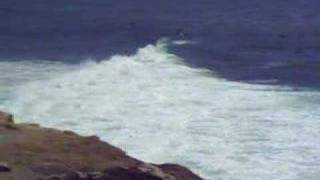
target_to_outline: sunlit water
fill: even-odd
[[[129,56],[118,55],[101,62],[88,61],[79,65],[73,65],[48,61],[34,61],[0,62],[0,109],[14,113],[19,121],[35,122],[46,126],[73,130],[84,135],[95,134],[107,141],[125,150],[131,155],[146,161],[158,163],[170,162],[183,164],[207,179],[248,180],[267,180],[271,179],[284,180],[319,180],[320,171],[320,92],[308,90],[295,90],[289,87],[247,84],[239,82],[231,82],[219,77],[209,70],[193,68],[185,64],[183,60],[167,51],[165,44],[160,43],[156,45],[149,45],[138,50],[136,54]]]

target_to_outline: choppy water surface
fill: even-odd
[[[134,55],[116,55],[109,59],[98,62],[88,60],[78,65],[72,65],[60,62],[30,60],[17,62],[5,61],[0,62],[0,108],[14,113],[20,121],[36,122],[46,126],[73,130],[83,134],[97,134],[105,140],[126,150],[129,154],[141,159],[158,163],[171,162],[184,164],[207,179],[249,180],[265,180],[270,179],[285,180],[318,179],[320,172],[320,105],[320,92],[308,89],[297,89],[286,86],[258,85],[225,80],[212,71],[202,68],[194,68],[184,63],[183,59],[169,52],[165,43],[153,44],[139,49]],[[180,41],[176,45],[185,44]]]
[[[320,175],[320,91],[320,56],[319,52],[320,4],[318,0],[267,0],[245,0],[241,1],[209,0],[190,1],[182,0],[137,0],[133,1],[97,0],[59,0],[55,1],[39,0],[1,0],[0,6],[0,109],[15,113],[19,121],[35,122],[47,126],[73,130],[83,134],[97,134],[105,140],[119,146],[135,157],[154,162],[171,162],[183,164],[208,179],[237,180],[318,180]],[[155,43],[162,38],[169,39]]]

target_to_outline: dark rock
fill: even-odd
[[[34,127],[40,127],[40,125],[36,123],[27,123],[27,125]]]
[[[106,171],[105,170],[105,174],[103,178],[105,180],[163,180],[162,178],[146,173],[139,170],[135,168],[127,169],[119,167],[115,168],[113,168]]]
[[[137,166],[137,167],[140,171],[157,177],[161,177],[162,179],[169,180],[174,180],[176,179],[172,176],[166,173],[160,168],[154,165],[146,163],[143,163]]]
[[[88,173],[88,179],[97,180],[101,179],[103,177],[103,173],[101,172],[92,172]]]
[[[63,179],[64,180],[79,180],[80,178],[79,174],[76,172],[68,172],[70,173],[66,173]]]
[[[11,170],[11,168],[7,165],[9,164],[3,163],[0,162],[0,173],[3,172],[10,172]]]
[[[94,141],[100,141],[100,138],[97,136],[93,136],[95,135],[91,136],[87,136],[86,139]]]
[[[33,167],[32,171],[45,176],[50,176],[54,175],[55,176],[69,173],[70,171],[67,167],[61,164],[49,163],[42,163],[44,164],[40,164],[37,166]]]
[[[88,179],[88,174],[84,172],[77,172],[77,174],[79,177],[79,179],[83,180],[81,179],[86,180]]]
[[[82,180],[82,179],[78,174],[77,172],[67,172],[69,173],[61,174],[55,174],[41,177],[41,178],[38,179],[40,180]],[[85,177],[84,179],[86,179]]]
[[[172,164],[163,164],[158,166],[160,168],[166,173],[167,173],[175,177],[176,179],[181,180],[202,180],[202,178],[201,178],[192,172],[188,169],[184,167],[178,165]]]
[[[72,131],[66,130],[62,132],[67,135],[76,136],[77,134]]]
[[[63,179],[62,175],[53,175],[49,176],[45,178],[42,179],[46,180],[63,180]]]
[[[3,125],[3,127],[6,127],[4,128],[15,130],[19,128],[14,124],[12,123],[8,124]]]
[[[95,169],[92,167],[86,165],[81,167],[77,170],[80,172],[84,173],[88,173],[95,172]]]

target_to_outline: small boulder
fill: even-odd
[[[10,172],[11,170],[11,169],[8,165],[8,164],[0,162],[0,173],[3,172]]]

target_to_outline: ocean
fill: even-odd
[[[178,163],[187,167],[208,180],[302,180],[317,180],[320,174],[320,63],[319,59],[320,25],[320,3],[314,0],[268,1],[243,1],[203,0],[195,1],[169,0],[155,1],[137,0],[133,1],[95,0],[59,0],[55,1],[39,0],[20,1],[16,0],[2,0],[0,4],[0,109],[14,113],[18,122],[28,122],[39,123],[43,126],[72,130],[83,135],[96,135],[142,160],[155,163]]]

